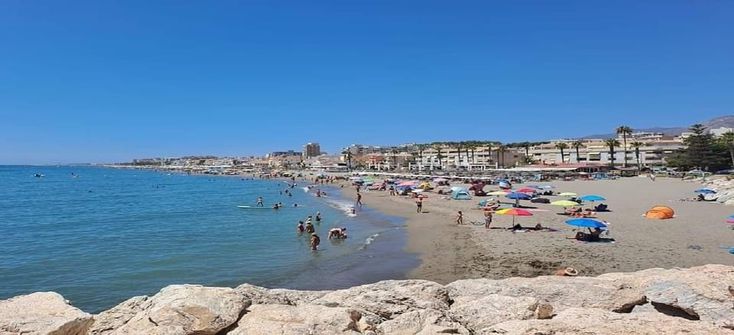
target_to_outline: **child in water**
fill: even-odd
[[[320,243],[320,239],[318,235],[316,233],[312,233],[311,236],[310,244],[311,246],[311,250],[315,251],[318,250],[318,247]]]

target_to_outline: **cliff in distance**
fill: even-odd
[[[0,334],[107,335],[130,334],[220,335],[269,334],[597,334],[734,334],[734,266],[707,265],[685,269],[650,269],[632,273],[612,273],[594,277],[547,276],[534,278],[482,279],[460,280],[444,286],[430,281],[416,280],[386,281],[335,291],[302,291],[264,288],[245,284],[235,288],[224,288],[183,285],[168,286],[153,296],[134,297],[100,314],[90,315],[70,306],[60,295],[50,292],[35,293],[0,301]]]

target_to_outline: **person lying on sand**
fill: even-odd
[[[588,234],[583,232],[577,232],[575,239],[581,241],[591,242],[595,242],[600,240],[600,236],[602,232],[603,231],[599,228],[593,228],[595,229]]]

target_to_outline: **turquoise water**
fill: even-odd
[[[417,257],[401,252],[405,241],[404,222],[365,208],[352,218],[344,213],[353,201],[336,197],[334,190],[327,190],[329,198],[318,198],[302,190],[303,182],[292,190],[293,197],[279,194],[288,184],[275,180],[244,180],[238,177],[191,176],[140,170],[124,170],[90,167],[34,167],[0,166],[0,299],[37,291],[56,291],[87,312],[96,312],[110,307],[132,296],[154,293],[168,284],[189,283],[219,286],[235,286],[245,282],[263,286],[308,289],[339,288],[391,278],[400,278],[417,263]],[[323,222],[315,227],[322,238],[321,251],[309,251],[308,237],[296,234],[296,222],[318,211],[322,212]],[[287,207],[277,211],[270,209],[239,209],[237,205],[254,205],[258,196],[263,196],[267,205],[280,201]],[[343,241],[328,241],[328,228],[346,225],[350,237]],[[33,177],[35,173],[44,174],[42,178]],[[299,208],[289,207],[298,202]]]

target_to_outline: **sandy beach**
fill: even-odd
[[[449,200],[444,196],[433,193],[426,193],[429,197],[424,202],[424,214],[416,213],[414,200],[407,197],[391,196],[387,192],[362,190],[364,204],[389,214],[406,218],[409,238],[406,251],[420,254],[423,263],[409,274],[410,278],[427,279],[445,283],[460,279],[481,277],[502,278],[513,276],[533,276],[551,274],[561,267],[574,267],[582,275],[596,275],[609,272],[630,271],[659,267],[663,268],[686,267],[715,263],[734,266],[734,257],[724,247],[734,246],[734,230],[723,220],[734,212],[734,208],[715,203],[680,201],[693,196],[700,183],[675,179],[659,178],[654,182],[646,178],[635,177],[601,181],[557,181],[546,183],[555,186],[555,192],[574,192],[580,194],[596,194],[604,196],[611,212],[598,213],[597,218],[610,222],[610,237],[616,240],[612,243],[597,242],[591,243],[572,240],[576,230],[563,222],[569,217],[557,214],[563,208],[546,204],[534,204],[527,201],[521,201],[534,215],[530,217],[517,217],[516,222],[528,227],[539,223],[558,231],[541,231],[513,232],[504,228],[511,227],[512,217],[495,215],[492,229],[485,229],[483,224],[471,224],[483,222],[482,210],[477,209],[477,202],[487,197],[474,197],[471,201]],[[676,211],[676,217],[669,220],[651,220],[643,217],[643,213],[655,205],[669,206]],[[457,226],[455,220],[457,210],[465,211],[465,225]],[[348,197],[356,195],[353,187],[345,187],[343,193]],[[564,199],[557,196],[550,196],[551,201]],[[484,190],[495,189],[488,184]],[[501,197],[502,202],[512,201]],[[524,185],[513,185],[518,189]]]

